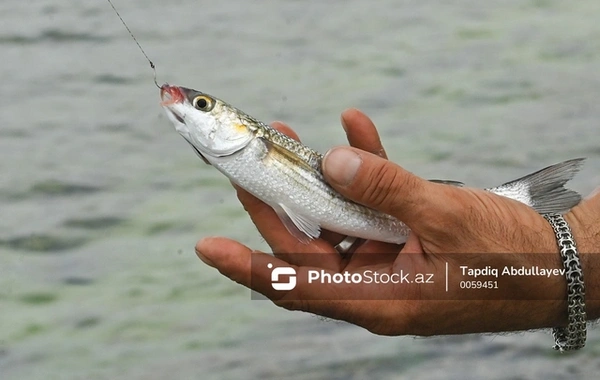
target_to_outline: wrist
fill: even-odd
[[[599,249],[597,240],[600,235],[600,225],[598,216],[594,217],[588,209],[584,208],[579,205],[564,216],[565,219],[569,224],[579,252],[585,286],[586,306],[587,315],[589,320],[600,318],[600,284],[598,280],[598,276],[595,276],[600,268],[598,253]]]

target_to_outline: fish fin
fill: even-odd
[[[276,143],[268,139],[264,138],[262,140],[266,145],[269,150],[274,151],[278,153],[287,160],[294,165],[300,166],[307,170],[312,172],[316,172],[320,174],[320,155],[312,160],[316,162],[308,162],[300,156],[292,151],[288,149],[284,146]],[[270,155],[266,155],[267,159]]]
[[[431,182],[439,184],[444,184],[459,187],[463,187],[464,185],[464,183],[459,181],[448,180],[444,180],[430,179],[429,182]]]
[[[299,141],[292,138],[265,124],[261,124],[264,128],[261,129],[260,138],[265,139],[289,151],[318,172],[321,173],[321,164],[323,157],[323,155],[316,151],[304,145]]]
[[[540,214],[553,213],[563,213],[575,206],[580,202],[582,198],[580,194],[575,191],[565,188],[564,185],[575,176],[580,169],[585,159],[586,158],[578,158],[559,163],[545,168],[533,173],[491,189],[486,190],[521,201],[528,204]],[[519,193],[525,193],[525,199],[520,199]]]
[[[319,237],[320,233],[320,227],[318,223],[302,215],[295,213],[283,204],[278,204],[274,209],[282,222],[289,232],[304,244],[308,244],[311,240]]]

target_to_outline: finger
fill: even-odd
[[[315,284],[308,284],[304,279],[308,278],[308,267],[297,267],[275,257],[251,249],[235,241],[218,237],[216,238],[206,238],[198,242],[196,246],[196,251],[201,260],[218,270],[221,274],[242,285],[264,295],[277,305],[290,310],[301,310],[330,318],[346,320],[352,322],[360,312],[360,308],[355,306],[358,301],[339,300],[339,293],[335,286],[319,286]],[[298,284],[290,291],[273,289],[272,277],[273,269],[281,267],[291,267],[297,274]],[[321,268],[311,268],[316,271]]]
[[[384,158],[388,158],[385,151],[376,128],[370,118],[360,111],[356,109],[348,109],[343,112],[341,116],[341,122],[351,146],[374,154]]]
[[[266,296],[277,305],[290,310],[301,310],[330,318],[343,320],[373,329],[373,322],[371,317],[373,308],[381,306],[383,301],[359,301],[377,299],[381,296],[374,287],[361,287],[358,293],[337,285],[314,283],[307,282],[309,270],[315,270],[320,272],[322,268],[314,267],[299,267],[258,251],[253,251],[247,247],[235,241],[224,238],[213,237],[201,240],[196,246],[196,252],[202,261],[219,270],[220,273],[238,283]],[[273,287],[274,282],[281,282],[292,283],[291,276],[294,276],[295,286],[290,290],[277,290]],[[279,276],[274,280],[273,275],[274,268],[289,267],[294,271],[286,277]],[[332,275],[338,271],[328,272]],[[352,299],[347,298],[352,294]]]
[[[297,266],[280,259],[258,251],[254,251],[240,243],[226,238],[218,237],[209,237],[198,242],[195,249],[197,254],[202,261],[218,270],[222,274],[232,280],[256,291],[275,301],[289,301],[286,303],[300,303],[296,307],[306,311],[310,308],[300,306],[306,301],[315,300],[331,300],[340,299],[335,286],[323,286],[308,283],[308,270],[314,270],[319,271],[323,269],[318,267],[305,267]],[[288,267],[294,270],[294,276],[297,281],[296,287],[290,290],[276,290],[272,285],[274,281],[272,276],[273,268]],[[277,282],[282,279],[277,278]]]
[[[411,232],[408,237],[407,241],[401,252],[404,254],[409,253],[424,254],[423,249],[420,241],[418,237],[415,233]]]
[[[359,149],[367,151],[387,159],[387,157],[376,128],[370,118],[360,111],[356,109],[347,109],[341,115],[341,123],[346,133],[348,141],[350,145]],[[329,242],[334,246],[343,241],[346,236],[344,235],[329,231],[323,231],[320,237]]]
[[[397,217],[420,235],[421,227],[429,223],[441,213],[450,213],[456,211],[459,206],[456,194],[452,197],[452,193],[460,190],[453,187],[432,183],[420,178],[391,162],[375,155],[354,148],[338,147],[329,151],[325,156],[323,162],[323,170],[326,180],[339,192],[350,199],[367,206]]]
[[[285,123],[279,121],[275,121],[271,123],[272,127],[282,133],[290,137],[295,140],[300,141],[299,137],[295,131]]]
[[[250,259],[252,251],[247,247],[237,242],[230,239],[219,237],[208,237],[199,241],[196,245],[195,250],[198,257],[206,264],[217,269],[224,275],[236,282],[246,286],[249,286],[251,275],[251,263]]]
[[[272,299],[276,300],[285,296],[287,292],[278,292],[273,288],[271,278],[272,267],[291,267],[296,271],[297,267],[277,258],[258,251],[254,251],[240,243],[230,239],[219,237],[209,237],[201,240],[197,243],[195,249],[199,258],[208,265],[217,269],[221,274],[242,285],[252,289]]]
[[[381,141],[375,125],[369,117],[357,109],[352,108],[344,111],[341,115],[341,123],[346,133],[349,144],[354,147],[374,154],[387,159],[387,155]],[[336,245],[346,237],[342,235],[328,232],[322,237]]]

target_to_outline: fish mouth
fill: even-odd
[[[181,88],[176,86],[171,86],[165,82],[160,88],[160,96],[162,101],[161,104],[163,106],[168,106],[176,103],[180,103],[184,101],[185,96]]]
[[[179,103],[183,103],[185,96],[183,92],[180,87],[175,86],[171,86],[165,82],[160,88],[161,106],[165,107],[174,118],[181,123],[185,123],[183,119],[168,106]]]

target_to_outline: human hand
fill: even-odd
[[[326,233],[309,244],[302,244],[289,234],[271,208],[242,190],[237,188],[239,198],[275,254],[275,258],[224,238],[207,238],[198,243],[197,252],[201,259],[220,270],[226,276],[267,296],[280,306],[307,311],[333,318],[345,320],[381,334],[414,334],[423,335],[489,331],[504,331],[555,326],[565,322],[566,314],[565,293],[564,280],[549,283],[518,278],[503,287],[507,300],[498,300],[498,291],[494,295],[495,301],[482,301],[493,294],[477,293],[478,300],[459,301],[445,298],[436,288],[415,284],[353,287],[353,301],[342,295],[350,289],[299,282],[295,289],[286,292],[276,291],[271,287],[269,263],[279,266],[293,266],[301,280],[309,270],[325,270],[332,273],[375,270],[381,273],[394,273],[401,269],[414,273],[429,273],[440,278],[448,257],[440,254],[455,253],[464,260],[479,261],[476,256],[465,257],[457,254],[468,252],[548,252],[548,255],[526,255],[520,258],[514,255],[494,255],[497,265],[539,265],[549,268],[560,268],[561,264],[552,230],[544,219],[528,207],[515,201],[480,190],[452,187],[428,182],[383,159],[385,155],[374,126],[364,114],[351,109],[342,115],[349,142],[357,149],[335,148],[324,159],[324,173],[334,187],[344,195],[358,202],[391,214],[404,221],[415,232],[403,248],[369,240],[347,260],[342,259],[332,246],[341,240],[337,234]],[[554,295],[551,301],[506,301],[514,298],[514,291],[520,291],[531,299],[543,299],[544,294]],[[347,174],[353,157],[358,158],[360,166],[354,176]],[[285,125],[275,124],[278,129],[294,137],[294,133]],[[384,257],[372,253],[391,253]],[[454,289],[455,298],[461,289]]]

